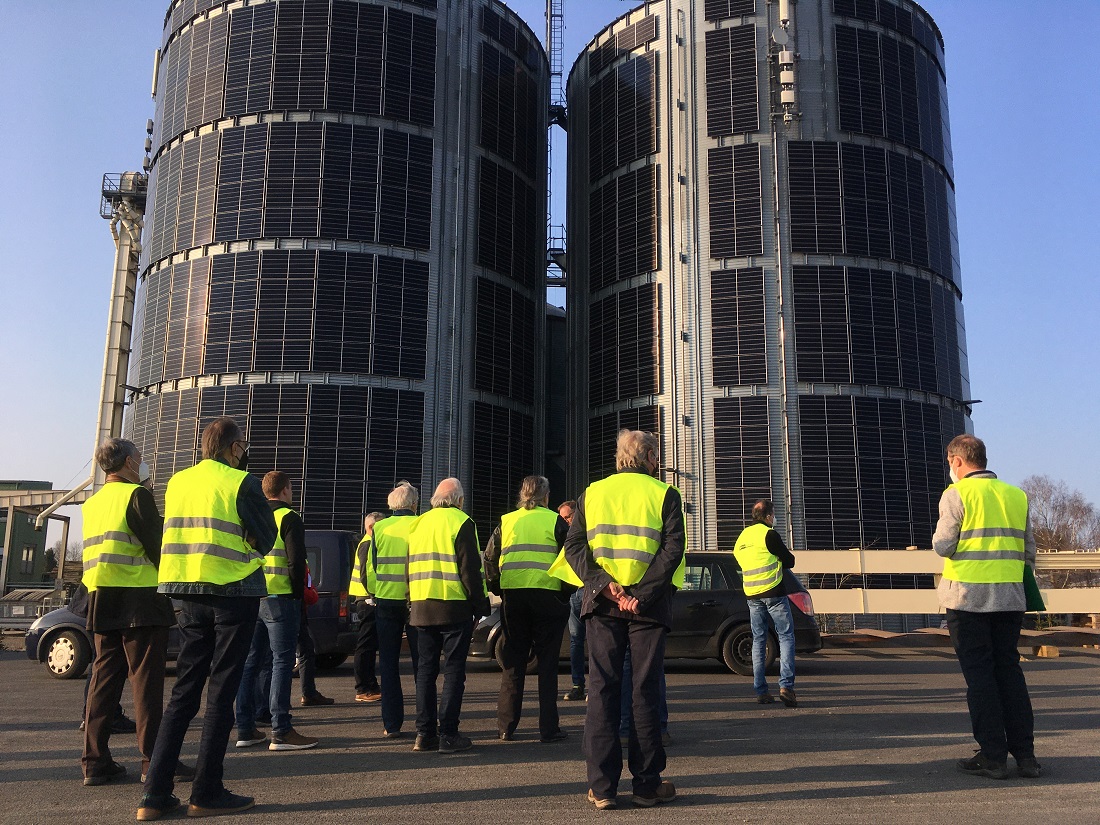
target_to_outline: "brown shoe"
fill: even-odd
[[[335,705],[335,699],[328,697],[326,697],[318,693],[312,696],[302,696],[300,699],[300,706],[305,707]]]
[[[786,707],[793,708],[797,707],[797,700],[795,692],[793,689],[787,689],[785,688],[780,690],[780,700]]]
[[[757,703],[763,704],[767,704],[774,703],[775,699],[770,693],[766,692],[758,695],[756,699]]]
[[[676,797],[676,791],[675,786],[671,781],[663,780],[658,787],[652,796],[634,794],[632,797],[633,804],[638,807],[649,808],[653,807],[660,803],[667,803],[673,801]]]
[[[269,746],[269,750],[276,751],[301,750],[313,748],[318,744],[318,740],[314,738],[304,736],[300,734],[291,727],[289,730],[281,734],[273,734]]]
[[[356,694],[355,699],[356,702],[367,703],[379,702],[381,698],[381,693],[376,690],[363,693]]]

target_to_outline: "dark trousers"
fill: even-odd
[[[446,735],[457,735],[466,675],[466,665],[473,629],[473,619],[454,624],[416,627],[419,656],[416,679],[417,719],[416,724],[418,734],[430,736],[437,734]],[[440,671],[440,655],[443,659],[443,687],[437,703],[436,681]]]
[[[584,592],[582,588],[577,590],[570,596],[569,603],[570,611],[568,619],[568,629],[570,636],[570,662],[572,685],[581,688],[585,687],[585,666],[586,662],[585,651],[585,625],[580,616]]]
[[[145,787],[146,794],[155,798],[169,794],[173,791],[173,776],[188,725],[198,712],[207,683],[206,708],[191,796],[192,804],[211,804],[223,791],[223,762],[234,720],[234,703],[254,632],[259,606],[257,597],[176,596],[182,605],[178,618],[182,646],[176,663],[177,679],[160,725]]]
[[[632,663],[634,724],[630,734],[628,754],[634,793],[652,796],[660,784],[666,762],[658,715],[660,697],[659,678],[664,666],[664,653],[667,628],[655,623],[592,615],[585,620],[589,653],[589,695],[584,733],[584,750],[586,757],[589,785],[596,798],[604,799],[616,797],[623,764],[619,734],[622,706],[621,688],[625,652],[629,647]]]
[[[378,652],[378,665],[381,693],[381,715],[385,732],[400,731],[404,721],[404,700],[400,676],[400,662],[401,642],[403,633],[407,635],[412,663],[413,680],[415,686],[418,666],[417,630],[407,625],[408,607],[404,600],[378,599],[376,605],[375,618]]]
[[[353,656],[353,667],[356,694],[363,694],[380,690],[376,674],[375,658],[379,648],[379,643],[376,625],[376,608],[361,600],[357,604],[357,612],[360,619],[357,638]]]
[[[540,735],[546,737],[559,731],[559,717],[557,703],[558,667],[561,644],[569,613],[569,606],[555,591],[532,588],[504,590],[501,613],[504,638],[501,685],[498,698],[497,723],[499,732],[513,733],[520,720],[527,664],[533,653],[537,660]]]
[[[983,755],[996,762],[1004,762],[1010,752],[1017,759],[1034,757],[1034,723],[1032,707],[1023,672],[1019,664],[1018,644],[1023,618],[1023,612],[1002,612],[980,613],[947,609],[946,616],[949,631],[967,686],[967,699],[974,737]]]
[[[308,626],[306,611],[303,609],[298,635],[299,685],[303,697],[314,697],[319,695],[316,686],[316,646]]]
[[[128,677],[133,691],[138,746],[143,758],[142,771],[147,772],[162,717],[166,654],[168,637],[168,627],[136,627],[94,635],[96,657],[89,682],[82,762],[85,777],[106,773],[113,762],[108,742],[125,682]]]
[[[621,738],[628,738],[633,724],[632,698],[633,694],[633,671],[630,651],[628,648],[624,657],[623,674],[621,691],[622,697],[622,707],[619,733]],[[662,734],[667,733],[669,729],[668,722],[667,688],[665,674],[662,667],[659,677],[659,686],[660,700],[658,710],[659,723]]]

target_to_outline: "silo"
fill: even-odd
[[[729,549],[758,497],[776,501],[778,526],[794,549],[928,546],[946,476],[943,448],[950,437],[971,428],[943,42],[932,18],[907,0],[703,0],[664,0],[637,7],[601,31],[582,52],[569,77],[570,338],[574,344],[571,438],[585,460],[572,481],[579,486],[610,471],[614,433],[623,426],[660,431],[667,479],[683,489],[691,549]]]
[[[406,478],[421,488],[424,503],[438,479],[456,474],[467,487],[467,506],[483,530],[507,508],[519,481],[542,457],[543,339],[548,65],[538,39],[508,8],[492,0],[438,3],[433,0],[252,0],[246,3],[176,0],[166,14],[158,64],[152,165],[135,339],[139,351],[129,382],[139,389],[127,427],[152,466],[156,487],[197,458],[197,436],[212,417],[229,414],[246,424],[254,473],[277,468],[290,474],[308,526],[357,530],[364,512],[382,508],[395,481]]]

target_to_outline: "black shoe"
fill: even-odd
[[[201,817],[216,816],[234,813],[252,808],[255,804],[255,798],[234,794],[224,789],[221,794],[213,800],[199,804],[192,801],[188,807],[187,816],[192,817]]]
[[[514,733],[506,731],[500,731],[499,734],[499,739],[502,741],[514,741]]]
[[[144,796],[138,809],[136,817],[137,821],[150,821],[159,819],[179,807],[181,803],[176,796],[170,794],[160,797]]]
[[[127,773],[126,767],[116,762],[112,762],[104,771],[86,776],[83,781],[84,786],[98,786],[122,779]]]
[[[770,693],[766,692],[762,694],[758,694],[756,699],[757,703],[763,704],[767,704],[774,703],[775,699]]]
[[[540,740],[543,743],[551,743],[561,741],[568,738],[568,734],[563,730],[560,729],[552,733],[541,737]]]
[[[112,721],[111,734],[122,734],[135,733],[137,729],[136,722],[123,714],[120,714]]]
[[[429,751],[438,751],[440,742],[439,736],[433,735],[417,734],[412,751],[422,752]]]
[[[1006,762],[995,762],[979,751],[971,759],[958,760],[957,765],[959,771],[972,775],[1001,780],[1007,779],[1009,775]]]
[[[579,701],[585,699],[585,690],[583,686],[573,685],[569,691],[563,695],[563,700],[568,701]]]
[[[467,737],[457,733],[452,735],[441,735],[439,739],[438,752],[446,754],[469,750],[472,746],[472,741]]]
[[[1041,768],[1040,764],[1035,757],[1025,757],[1016,759],[1018,777],[1032,779],[1041,777]]]

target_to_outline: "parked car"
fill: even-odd
[[[307,559],[320,600],[306,611],[317,650],[317,666],[322,669],[339,667],[354,649],[356,633],[353,627],[348,592],[354,536],[346,531],[306,530]],[[51,675],[60,679],[74,679],[84,675],[93,658],[94,646],[92,635],[85,628],[85,618],[75,615],[68,606],[49,612],[38,618],[25,633],[25,650],[28,658],[44,663]],[[173,625],[169,634],[168,661],[174,661],[179,651],[179,628]]]
[[[666,658],[720,659],[733,672],[747,676],[752,676],[752,636],[747,602],[744,595],[737,565],[732,552],[689,552],[687,556],[684,587],[673,594],[673,626],[666,643]],[[784,580],[791,603],[797,654],[808,654],[821,649],[822,643],[810,596],[804,587],[790,571],[784,571]],[[480,622],[474,631],[470,656],[500,661],[503,639],[498,608],[494,608],[492,614]],[[778,651],[778,642],[773,632],[769,634],[766,664],[772,666]],[[567,632],[562,639],[561,657],[567,659],[569,652],[569,637]]]

